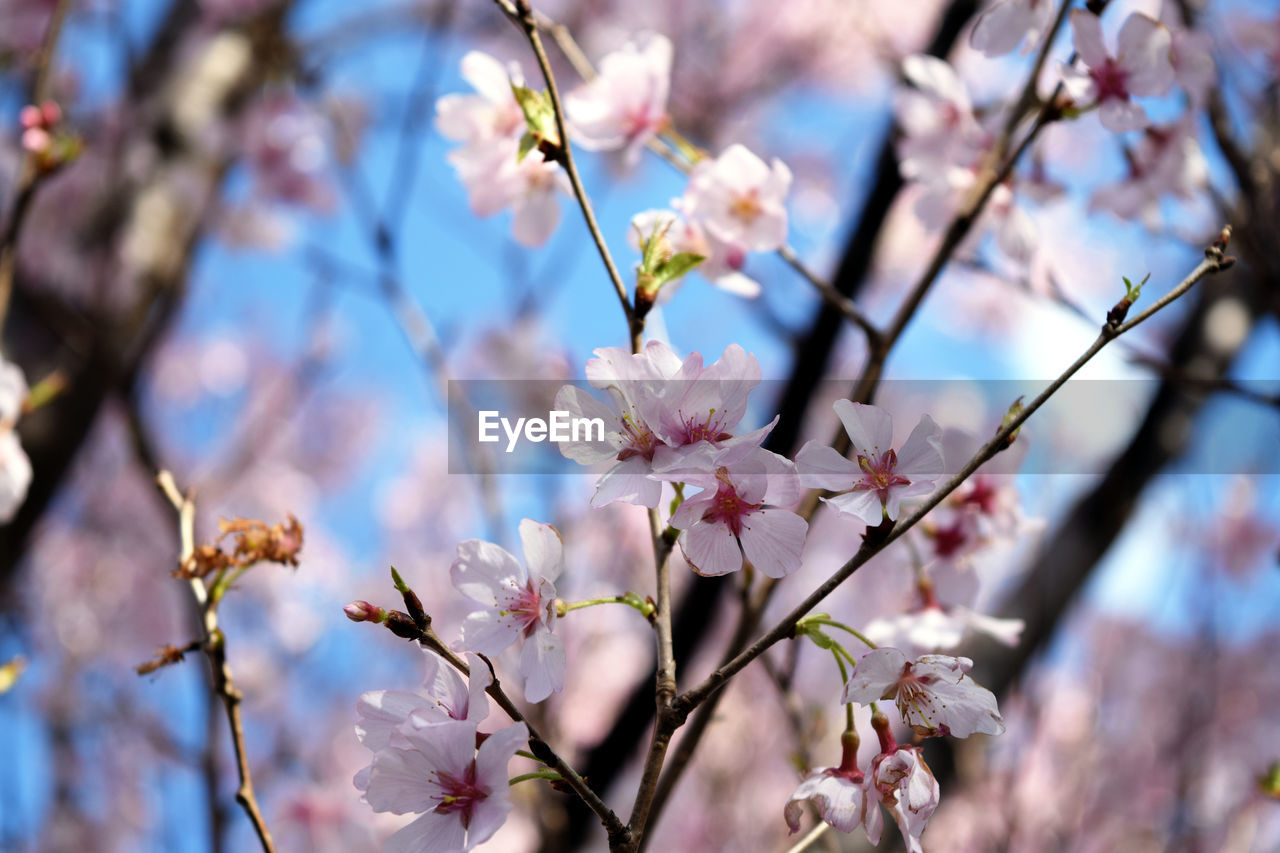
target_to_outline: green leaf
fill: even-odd
[[[695,268],[706,259],[705,256],[693,253],[677,253],[658,266],[654,273],[660,285],[674,280],[683,276]]]
[[[521,162],[530,151],[537,147],[538,143],[537,137],[533,134],[526,131],[523,135],[520,141],[517,153],[517,163]]]

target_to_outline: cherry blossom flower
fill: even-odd
[[[429,650],[423,650],[426,672],[423,691],[379,690],[364,693],[358,700],[356,734],[363,745],[375,752],[385,748],[391,743],[394,733],[412,717],[419,724],[441,723],[455,721],[481,722],[489,715],[485,691],[492,679],[487,665],[475,654],[469,652],[465,655],[472,675],[469,683],[439,655]]]
[[[1062,65],[1061,70],[1067,93],[1081,106],[1098,105],[1101,123],[1111,131],[1122,132],[1144,128],[1150,123],[1144,108],[1131,101],[1131,97],[1164,95],[1174,83],[1175,75],[1170,56],[1172,41],[1171,33],[1163,24],[1141,13],[1132,13],[1122,26],[1117,41],[1117,52],[1114,57],[1106,53],[1099,18],[1091,12],[1077,9],[1071,12],[1075,48],[1086,69]]]
[[[750,392],[761,381],[761,371],[757,359],[737,344],[729,344],[716,362],[705,367],[700,352],[691,353],[684,361],[678,374],[655,386],[652,393],[642,396],[639,401],[641,413],[657,437],[670,448],[690,447],[704,441],[719,445],[733,440],[733,431],[745,415]],[[759,445],[771,426],[739,438]]]
[[[785,245],[787,238],[787,213],[784,202],[792,179],[790,169],[775,157],[769,165],[743,146],[735,144],[726,149],[717,159],[703,161],[694,168],[682,204],[683,213],[701,223],[716,239],[754,251],[773,251]]]
[[[688,453],[674,457],[668,466],[656,469],[653,476],[698,487],[702,491],[684,500],[670,518],[670,524],[681,531],[678,541],[690,566],[699,574],[713,576],[737,571],[742,567],[744,555],[765,576],[780,578],[799,568],[808,524],[802,517],[776,506],[793,502],[799,496],[793,465],[783,457],[747,443],[721,448],[705,443]]]
[[[940,787],[930,768],[925,763],[918,747],[898,747],[892,751],[877,756],[873,763],[872,786],[897,823],[909,853],[923,853],[920,838],[940,799]]]
[[[329,164],[326,121],[320,114],[292,95],[276,92],[254,104],[245,121],[243,146],[246,160],[253,172],[258,192],[269,199],[310,208],[322,212],[332,209],[336,195],[325,174]]]
[[[467,191],[471,210],[479,217],[490,217],[509,207],[513,213],[513,236],[519,244],[533,249],[546,243],[558,224],[560,215],[558,193],[568,193],[567,179],[557,164],[546,160],[542,153],[534,150],[522,159],[518,158],[520,140],[526,128],[525,119],[512,90],[512,83],[522,79],[518,66],[509,68],[487,55],[473,50],[462,59],[462,75],[478,92],[474,95],[445,95],[436,104],[436,128],[445,136],[465,144],[446,155]]]
[[[871,651],[859,661],[844,688],[840,702],[856,702],[864,705],[882,699],[893,699],[905,722],[924,736],[948,735],[964,738],[976,732],[997,735],[1005,730],[993,694],[973,681],[967,674],[972,666],[972,660],[944,655],[924,655],[913,661],[898,649],[882,647]]]
[[[421,815],[388,839],[383,849],[392,853],[455,853],[469,850],[489,839],[504,823],[511,807],[507,770],[508,763],[528,737],[527,727],[521,722],[487,736],[477,749],[476,723],[463,721],[410,727],[403,730],[398,744],[375,754],[363,797],[376,812]]]
[[[878,645],[912,648],[928,652],[955,649],[970,630],[990,636],[1005,645],[1016,647],[1025,624],[1022,619],[1002,619],[982,614],[960,605],[948,606],[935,602],[914,611],[872,621],[862,630],[865,636]]]
[[[891,416],[881,408],[841,399],[833,405],[851,440],[855,461],[845,458],[829,446],[816,441],[809,441],[795,457],[801,485],[845,492],[827,500],[838,512],[858,518],[876,527],[885,519],[897,520],[902,499],[929,494],[936,479],[943,473],[943,460],[940,441],[941,431],[929,416],[925,415],[909,436],[900,454],[892,448],[893,433]]]
[[[1107,210],[1124,219],[1140,220],[1152,228],[1159,227],[1161,221],[1160,202],[1170,195],[1188,201],[1195,199],[1206,184],[1208,173],[1207,163],[1196,140],[1193,116],[1189,116],[1172,126],[1148,128],[1139,143],[1132,150],[1125,150],[1130,172],[1125,179],[1105,186],[1095,192],[1090,203],[1092,208]]]
[[[718,448],[739,445],[759,445],[773,425],[738,436],[732,434],[746,412],[748,393],[760,382],[760,368],[755,358],[733,343],[715,363],[705,367],[700,353],[694,352],[682,361],[663,343],[651,340],[640,355],[618,348],[601,348],[586,366],[587,378],[594,387],[609,391],[615,405],[612,409],[574,386],[565,386],[556,396],[556,406],[574,417],[601,418],[606,425],[604,442],[558,442],[562,454],[582,464],[594,464],[616,458],[616,464],[601,476],[591,505],[599,507],[617,500],[654,507],[661,499],[661,482],[650,477],[655,465],[672,466],[672,456],[704,442]]]
[[[817,807],[823,821],[842,832],[851,832],[861,824],[871,844],[879,844],[883,828],[883,819],[878,806],[879,796],[872,779],[858,769],[856,760],[857,738],[842,743],[842,760],[840,766],[816,769],[807,774],[790,798],[784,809],[784,817],[792,834],[799,830],[803,802],[812,801]]]
[[[655,452],[662,442],[643,418],[638,400],[652,391],[655,384],[675,376],[682,370],[682,362],[664,343],[650,340],[641,353],[635,354],[619,348],[601,348],[594,351],[596,357],[586,363],[586,375],[592,386],[609,392],[614,406],[610,408],[576,386],[565,386],[556,394],[555,407],[575,417],[600,418],[606,425],[604,443],[568,441],[557,445],[563,455],[586,466],[615,459],[617,463],[600,477],[590,505],[601,507],[618,500],[643,506],[656,507],[661,499],[661,483],[649,477]]]
[[[554,526],[523,519],[519,527],[527,568],[501,546],[479,540],[468,540],[457,545],[457,557],[450,568],[453,585],[466,596],[486,607],[472,613],[464,620],[462,646],[481,654],[496,655],[518,640],[523,640],[519,668],[527,701],[539,702],[563,688],[566,661],[561,638],[553,634],[556,592],[554,582],[563,569],[562,541]]]
[[[23,373],[18,366],[8,362],[0,355],[0,524],[6,523],[13,518],[25,499],[33,477],[33,471],[30,461],[22,447],[15,429],[28,389]]]
[[[1183,22],[1181,10],[1178,3],[1165,0],[1160,8],[1160,20],[1170,31],[1172,36],[1170,59],[1177,83],[1187,94],[1191,105],[1198,108],[1204,104],[1208,91],[1217,81],[1217,70],[1213,55],[1213,39],[1208,33],[1201,30],[1187,29]]]
[[[472,213],[484,219],[510,207],[513,214],[512,235],[520,245],[534,249],[546,243],[559,223],[560,213],[558,194],[568,192],[567,179],[557,164],[546,160],[541,152],[531,152],[522,160],[517,160],[518,139],[505,139],[482,145],[464,147],[449,153],[447,157],[467,191]]]
[[[468,146],[487,143],[496,140],[519,139],[525,129],[525,117],[513,93],[512,82],[521,83],[523,76],[517,64],[505,66],[495,58],[478,51],[469,51],[461,61],[461,76],[476,90],[476,94],[451,94],[441,97],[436,103],[436,129],[447,138],[462,142]]]
[[[970,46],[990,58],[1010,53],[1026,40],[1033,47],[1053,19],[1054,7],[1052,0],[999,0],[980,15],[970,35]]]
[[[635,215],[632,219],[629,237],[633,247],[638,251],[640,247],[638,239],[642,234],[647,240],[657,233],[659,239],[665,240],[670,253],[690,253],[704,256],[703,260],[695,271],[719,289],[747,298],[754,298],[760,293],[760,283],[741,272],[748,252],[743,247],[722,241],[711,234],[697,222],[683,217],[674,210],[648,210]],[[664,286],[660,293],[665,294],[672,292],[676,280]]]
[[[569,93],[565,101],[566,112],[573,127],[573,139],[588,150],[611,150],[625,148],[627,163],[634,164],[646,143],[665,128],[668,122],[667,109],[672,59],[671,41],[662,35],[648,34],[601,59],[598,77]]]
[[[901,174],[924,188],[913,206],[916,216],[931,232],[946,227],[964,199],[971,195],[997,134],[975,117],[968,90],[949,64],[932,56],[914,55],[903,60],[903,74],[912,87],[899,92],[895,99],[895,114],[903,133],[897,144]],[[978,224],[962,246],[968,251],[989,231],[993,231],[1000,250],[1017,261],[1028,261],[1039,239],[1029,215],[1016,203],[1012,177],[993,189]],[[998,111],[993,111],[987,125],[999,119]]]

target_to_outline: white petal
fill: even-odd
[[[742,519],[742,528],[739,538],[745,555],[759,571],[771,578],[782,578],[799,568],[808,525],[804,519],[794,513],[779,509],[766,509],[751,514]]]
[[[1089,68],[1096,68],[1104,65],[1108,57],[1103,41],[1099,17],[1088,11],[1081,9],[1073,9],[1070,14],[1070,19],[1073,30],[1074,49]]]
[[[563,689],[566,664],[566,659],[562,640],[549,630],[539,629],[526,639],[520,656],[520,671],[524,681],[524,689],[526,700],[533,703],[541,702],[553,693]]]
[[[846,399],[840,399],[834,403],[833,408],[843,424],[855,450],[860,454],[870,454],[877,459],[882,453],[891,449],[893,437],[892,420],[887,411],[875,406],[852,402]]]

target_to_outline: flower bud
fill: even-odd
[[[354,622],[382,622],[386,620],[386,611],[366,601],[358,600],[345,605],[343,610],[348,619]]]

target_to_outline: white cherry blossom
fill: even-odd
[[[993,694],[973,681],[967,674],[972,667],[971,659],[944,655],[924,655],[912,661],[899,649],[882,647],[871,651],[858,662],[843,690],[841,702],[855,702],[866,705],[882,699],[894,701],[905,722],[919,733],[927,736],[948,735],[966,737],[974,733],[998,735],[1004,731],[1004,725]]]

